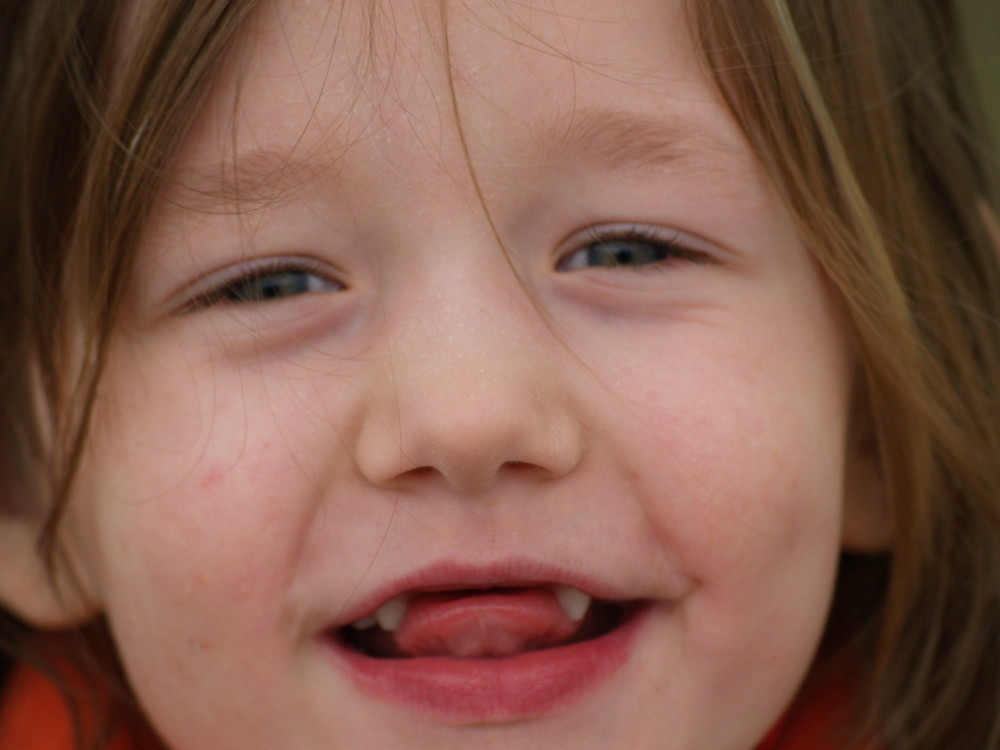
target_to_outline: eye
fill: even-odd
[[[309,293],[340,291],[345,287],[331,277],[325,267],[321,269],[320,264],[301,259],[279,259],[262,263],[230,278],[224,278],[215,284],[211,277],[206,282],[207,289],[196,294],[188,309],[197,310],[217,305],[237,305],[278,301]]]
[[[640,225],[611,225],[589,228],[582,239],[584,244],[561,258],[556,266],[559,271],[572,271],[591,267],[640,269],[646,267],[659,265],[674,260],[696,262],[706,262],[706,256],[681,244],[679,233]]]

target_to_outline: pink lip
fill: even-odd
[[[403,658],[374,658],[346,646],[337,635],[336,629],[367,615],[391,597],[404,591],[513,585],[558,583],[573,586],[598,599],[629,599],[607,585],[543,566],[515,563],[472,568],[446,562],[425,568],[374,591],[322,635],[335,664],[363,691],[375,697],[438,719],[461,723],[523,719],[541,716],[572,704],[607,681],[628,662],[638,636],[649,620],[653,605],[644,603],[623,624],[598,638],[506,657],[461,659],[443,656]]]

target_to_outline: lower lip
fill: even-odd
[[[603,636],[579,643],[500,658],[462,659],[443,657],[420,657],[397,659],[372,658],[345,646],[333,635],[326,640],[335,659],[360,689],[369,694],[436,718],[454,722],[506,721],[541,716],[571,705],[612,677],[628,660],[639,634],[649,619],[651,607],[647,605],[636,612],[621,626]]]

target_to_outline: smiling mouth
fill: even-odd
[[[601,638],[625,626],[642,608],[642,601],[615,601],[594,599],[578,589],[564,585],[507,585],[439,590],[411,591],[392,597],[372,613],[336,630],[334,636],[341,646],[368,658],[392,660],[438,657],[457,659],[496,659],[573,645]]]
[[[460,570],[444,565],[419,572],[415,577],[426,579],[414,587],[397,593],[323,632],[323,641],[336,669],[343,672],[365,695],[434,719],[457,724],[516,721],[568,709],[589,693],[609,684],[626,666],[653,621],[657,603],[648,599],[622,600],[598,598],[566,584],[503,576],[503,571],[517,566]]]

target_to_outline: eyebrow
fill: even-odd
[[[573,159],[602,165],[612,170],[659,171],[678,162],[709,155],[714,158],[702,160],[708,162],[723,159],[730,164],[734,156],[730,147],[704,128],[677,116],[654,117],[615,109],[593,108],[574,111],[565,124],[547,130],[547,150],[552,151],[558,159]],[[552,146],[553,137],[559,145],[553,151]]]
[[[678,117],[654,117],[611,108],[576,109],[564,121],[548,126],[538,123],[530,126],[537,135],[528,143],[529,153],[537,154],[543,162],[576,162],[601,165],[611,171],[657,172],[677,163],[710,154],[734,162],[730,148],[706,130]],[[212,168],[196,168],[176,184],[188,195],[194,195],[197,207],[203,209],[238,205],[242,208],[272,206],[294,196],[297,189],[336,167],[340,157],[346,151],[324,142],[322,153],[312,157],[296,156],[280,146],[260,146]],[[701,159],[706,165],[719,159]]]
[[[188,170],[182,177],[174,179],[173,188],[182,191],[187,198],[183,203],[190,206],[193,197],[194,207],[203,210],[226,206],[238,206],[242,209],[271,206],[293,197],[296,190],[334,168],[339,158],[333,149],[324,149],[324,154],[311,157],[294,155],[286,148],[278,146],[260,146],[211,167],[198,166]]]

